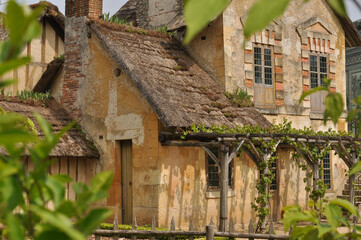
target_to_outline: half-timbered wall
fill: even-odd
[[[26,90],[31,91],[41,77],[47,66],[54,58],[54,57],[58,57],[64,54],[64,43],[60,36],[56,32],[50,24],[46,21],[42,21],[41,24],[43,28],[42,34],[37,38],[32,40],[24,49],[22,54],[25,56],[29,56],[32,58],[32,62],[23,67],[17,69],[4,75],[2,79],[6,80],[13,79],[18,79],[18,82],[9,87],[5,88],[5,94],[11,94],[12,96],[16,95],[17,91],[21,92],[22,90]]]

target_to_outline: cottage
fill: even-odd
[[[324,126],[322,118],[324,93],[314,94],[298,106],[298,99],[304,91],[322,84],[323,77],[333,78],[332,89],[345,95],[345,47],[361,45],[361,38],[348,19],[339,17],[331,10],[326,1],[312,0],[306,3],[292,2],[284,16],[276,20],[262,32],[253,36],[242,49],[243,38],[242,30],[247,11],[254,1],[234,0],[222,15],[209,24],[190,45],[185,47],[167,35],[148,29],[168,25],[178,39],[182,39],[185,30],[180,1],[131,0],[117,14],[131,20],[141,28],[125,25],[115,25],[97,20],[102,12],[102,0],[66,0],[65,38],[65,68],[53,84],[52,93],[68,112],[78,120],[84,131],[94,142],[100,153],[100,160],[97,164],[96,172],[114,168],[115,178],[106,203],[121,217],[121,223],[130,223],[134,214],[139,224],[148,224],[155,215],[157,225],[168,226],[173,215],[178,228],[186,228],[191,218],[197,228],[203,227],[212,217],[219,222],[220,193],[219,168],[202,148],[192,147],[165,146],[157,139],[161,130],[173,131],[189,127],[193,124],[240,126],[248,124],[268,127],[272,121],[281,122],[285,118],[293,122],[296,128],[311,127],[315,130],[339,129],[347,131],[344,116],[335,127],[331,122]],[[237,228],[244,228],[255,214],[250,206],[257,194],[255,187],[259,174],[256,164],[245,152],[240,158],[235,158],[230,166],[228,197],[229,215],[233,216]],[[279,146],[277,153],[279,159],[274,166],[276,178],[272,185],[272,214],[274,219],[280,219],[281,211],[284,206],[297,203],[306,207],[309,199],[305,191],[306,184],[302,180],[306,175],[292,158],[293,151]],[[340,195],[346,182],[345,175],[349,167],[331,153],[323,162],[323,180],[329,188],[327,195],[332,198]],[[245,89],[253,98],[256,107],[236,107],[225,95],[225,90],[230,92],[238,88]],[[212,153],[219,156],[220,150],[215,148]]]
[[[73,128],[61,138],[59,142],[51,152],[49,156],[49,161],[55,161],[49,168],[49,174],[64,174],[68,175],[76,182],[83,182],[90,183],[91,177],[95,175],[95,165],[99,158],[99,153],[90,141],[86,139],[85,135],[78,128]],[[41,137],[42,132],[36,123],[33,113],[36,112],[40,114],[49,122],[52,127],[53,132],[58,132],[72,121],[71,119],[64,109],[57,103],[53,100],[35,101],[31,99],[23,100],[13,97],[6,97],[0,96],[0,109],[6,111],[20,114],[28,118],[35,123],[36,131]],[[69,184],[66,188],[66,198],[73,200],[75,200],[75,194],[71,186]],[[23,159],[26,169],[33,169],[33,161],[29,161],[29,156],[25,155]]]

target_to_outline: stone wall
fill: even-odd
[[[160,0],[137,0],[137,8],[136,13],[137,25],[142,28],[153,29],[159,27],[166,26],[170,26],[170,25],[175,17],[182,12],[182,0],[166,0],[168,1]]]

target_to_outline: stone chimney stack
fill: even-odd
[[[136,19],[138,27],[151,29],[164,26],[170,26],[176,19],[176,17],[182,13],[183,0],[136,0]]]
[[[66,17],[70,18],[71,17],[81,17],[83,16],[95,19],[99,19],[101,17],[102,13],[103,1],[101,0],[66,0],[65,13]]]

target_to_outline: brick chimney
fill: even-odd
[[[95,19],[99,19],[101,17],[102,13],[103,1],[101,0],[66,0],[65,13],[66,17],[80,17],[84,16]]]
[[[89,46],[89,31],[87,23],[87,18],[98,19],[101,17],[103,0],[66,0],[66,5],[65,10],[66,14],[65,25],[64,48],[64,55],[65,59],[64,68],[64,75],[60,102],[74,120],[81,120],[83,110],[83,94],[81,94],[82,89],[81,86],[89,79],[89,57],[90,53]]]

